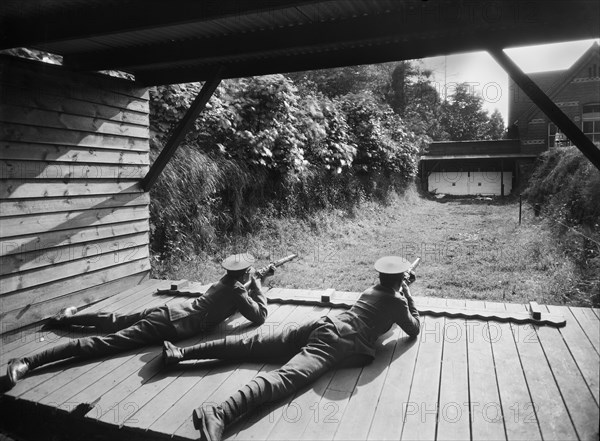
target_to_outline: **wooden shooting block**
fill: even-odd
[[[326,290],[326,293],[322,294],[321,297],[321,302],[325,303],[329,303],[335,292],[336,291],[332,288]]]
[[[531,315],[531,317],[535,320],[540,320],[542,315],[540,306],[537,302],[531,301],[533,302],[529,302],[529,307]]]
[[[172,282],[171,287],[170,289],[173,291],[181,290],[189,285],[189,281],[184,279],[183,280]]]

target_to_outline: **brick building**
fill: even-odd
[[[477,140],[467,141],[433,142],[421,159],[420,170],[422,187],[430,192],[458,195],[508,195],[523,184],[523,177],[528,175],[537,156],[549,148],[572,145],[570,141],[509,77],[509,93],[508,140],[488,141]],[[569,69],[532,73],[528,75],[546,94],[596,145],[600,147],[600,46],[595,42]]]
[[[600,46],[595,42],[569,69],[532,73],[528,75],[546,93],[569,118],[579,126],[582,130],[596,145],[600,146]],[[508,124],[516,126],[523,153],[540,153],[552,147],[570,145],[570,141],[564,136],[548,118],[510,78],[509,87],[510,94]]]

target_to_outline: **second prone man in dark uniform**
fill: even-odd
[[[90,326],[110,334],[103,336],[95,336],[76,339],[23,358],[10,360],[7,370],[7,376],[11,386],[33,369],[49,363],[73,357],[80,359],[87,358],[95,358],[169,340],[180,340],[207,332],[238,311],[251,322],[257,325],[264,324],[267,315],[266,300],[262,292],[260,280],[247,271],[255,261],[252,255],[245,253],[230,256],[223,261],[221,266],[228,271],[220,280],[212,285],[203,296],[172,305],[165,305],[126,315],[106,313],[76,314],[76,308],[67,308],[54,319],[55,325],[69,325]],[[243,283],[250,277],[250,287],[248,291]]]
[[[297,328],[286,328],[281,332],[255,336],[241,340],[226,338],[219,342],[201,343],[192,347],[180,348],[168,342],[164,342],[163,355],[166,365],[189,359],[251,359],[270,360],[276,355],[289,359],[283,366],[272,371],[260,374],[218,406],[200,407],[193,412],[194,424],[201,432],[201,440],[219,441],[226,427],[263,405],[280,400],[315,380],[330,369],[345,365],[367,364],[375,357],[375,341],[390,329],[393,324],[398,324],[405,333],[413,337],[419,334],[420,328],[419,315],[412,298],[406,280],[411,264],[401,257],[388,256],[380,259],[375,263],[375,268],[379,273],[379,283],[363,292],[351,309],[334,316],[325,316],[301,325]],[[410,273],[409,283],[414,280],[414,274]]]

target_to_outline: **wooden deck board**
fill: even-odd
[[[536,325],[519,325],[511,324],[512,330],[527,383],[532,397],[535,415],[538,419],[541,432],[544,440],[575,440],[577,436],[571,421],[550,367],[547,361],[537,335]],[[508,310],[522,310],[523,306],[514,304],[506,304]],[[521,418],[532,419],[531,411],[525,411]]]
[[[559,333],[552,329],[541,327],[537,330],[537,334],[557,384],[559,387],[570,417],[579,438],[583,440],[598,438],[598,423],[600,417],[599,408],[565,342]]]
[[[469,384],[467,356],[467,333],[466,320],[451,319],[445,318],[444,323],[443,334],[444,342],[438,411],[437,440],[470,439],[470,426],[468,406],[469,400]]]
[[[497,382],[496,373],[491,344],[491,333],[495,331],[489,327],[489,323],[477,320],[467,320],[467,343],[469,376],[470,408],[472,439],[506,439],[504,424]],[[467,301],[465,306],[483,310],[483,302],[477,301]]]
[[[408,401],[403,403],[404,423],[401,439],[410,440],[424,440],[435,439],[437,423],[439,391],[444,340],[443,332],[445,319],[437,317],[428,317],[422,323],[420,336],[420,348],[418,353]],[[446,299],[429,299],[429,306],[446,306]],[[391,406],[397,405],[392,402],[380,404]]]
[[[534,440],[541,440],[541,434],[526,380],[524,375],[511,328],[510,323],[495,323],[489,327],[495,331],[491,336],[492,349],[506,435],[508,440],[517,440],[521,439]],[[486,309],[505,310],[505,305],[501,303],[492,303],[486,302]]]
[[[594,311],[589,308],[569,307],[572,313],[592,344],[596,352],[600,354],[600,321],[594,312]]]
[[[599,370],[598,339],[595,335],[600,321],[592,308],[542,307],[542,311],[565,316],[568,326],[559,328],[443,318],[422,317],[422,334],[416,339],[410,339],[396,326],[382,338],[374,362],[362,368],[343,368],[329,372],[291,397],[262,410],[228,429],[224,438],[237,440],[354,439],[506,439],[596,439],[598,435],[598,396]],[[161,439],[197,439],[198,433],[190,420],[193,408],[209,402],[219,403],[260,373],[280,367],[279,363],[245,362],[188,361],[170,369],[163,369],[159,344],[96,360],[55,364],[25,378],[6,395],[18,406],[34,406],[35,411],[72,418],[71,412],[77,404],[90,403],[94,405],[80,422],[94,431],[108,429],[120,439],[148,438]],[[185,340],[181,346],[219,339],[226,335],[247,336],[257,332],[269,332],[328,314],[338,314],[340,309],[270,304],[268,322],[261,328],[248,326],[247,320],[237,314],[212,333]],[[124,313],[183,299],[153,294],[158,287],[169,287],[170,281],[151,281],[91,306],[85,311],[114,310]],[[26,355],[86,333],[62,333],[37,330],[3,339],[2,352],[3,370],[9,357]],[[418,298],[419,305],[483,308],[484,303],[450,299]],[[525,311],[525,305],[485,302],[485,309],[497,311]],[[285,296],[316,297],[320,292],[288,289],[280,291]],[[340,298],[355,299],[358,293],[334,293]]]
[[[369,431],[370,425],[380,398],[389,367],[400,335],[400,328],[396,327],[382,337],[381,346],[377,353],[374,361],[363,368],[344,412],[340,419],[334,438],[336,440],[345,440],[366,439]]]
[[[564,315],[567,320],[568,325],[559,330],[587,384],[590,391],[594,397],[597,405],[600,403],[600,381],[600,358],[595,352],[592,344],[586,336],[584,331],[579,325],[572,314],[569,308],[562,306],[547,306],[552,313]]]
[[[409,399],[410,390],[417,357],[419,350],[421,338],[409,338],[404,332],[400,331],[401,336],[397,341],[380,397],[371,422],[367,439],[374,440],[392,439],[396,440],[400,439],[404,423],[404,414],[405,406]],[[424,326],[425,318],[421,320],[421,326]]]
[[[301,439],[310,440],[330,440],[334,438],[339,422],[345,411],[351,395],[355,388],[359,378],[362,368],[358,367],[344,368],[336,370],[332,379],[325,390],[323,395],[318,404],[311,409],[313,416],[304,431]]]

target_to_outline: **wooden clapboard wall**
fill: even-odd
[[[140,189],[139,182],[149,169],[149,113],[148,90],[134,87],[132,82],[100,75],[69,72],[61,67],[0,55],[0,311],[1,333],[41,320],[70,304],[81,305],[110,296],[146,279],[149,273],[149,196]]]

